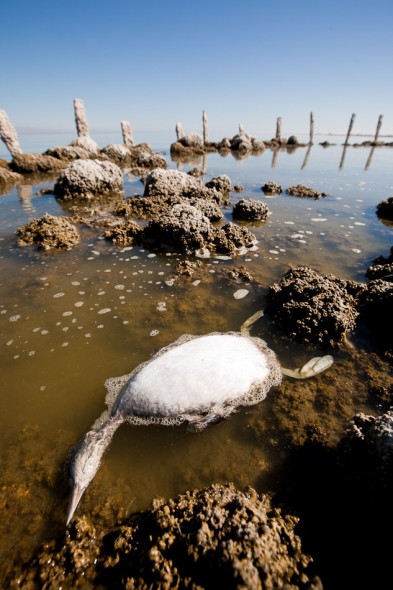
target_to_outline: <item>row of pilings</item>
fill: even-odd
[[[22,153],[17,133],[15,128],[9,119],[7,114],[4,110],[0,110],[0,136],[12,157]],[[81,142],[90,140],[89,127],[85,107],[82,99],[76,98],[74,101],[74,110],[77,138]],[[123,140],[123,144],[127,147],[134,147],[134,142],[131,124],[127,121],[121,121],[121,129]],[[278,116],[276,122],[276,130],[275,137],[265,143],[271,147],[272,143],[279,146],[288,142],[282,137],[282,117]],[[202,126],[203,132],[200,141],[201,146],[208,146],[213,144],[209,140],[208,120],[206,111],[202,112]],[[314,121],[314,113],[311,111],[309,122],[309,141],[305,145],[313,145],[315,124]],[[383,119],[383,115],[379,115],[377,125],[373,139],[369,144],[378,144]],[[349,142],[353,130],[356,114],[352,114],[347,131],[344,143],[345,146],[350,145]],[[185,135],[182,124],[178,122],[175,129],[176,133],[177,141],[181,140]],[[239,124],[239,134],[246,134],[242,124]],[[292,138],[292,143],[298,143]]]

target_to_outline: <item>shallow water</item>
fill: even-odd
[[[247,226],[258,238],[258,248],[236,259],[214,258],[202,261],[202,267],[190,278],[179,278],[175,271],[180,255],[157,255],[138,247],[119,249],[103,240],[96,231],[83,230],[81,243],[71,252],[47,253],[15,246],[16,228],[46,213],[63,214],[53,195],[38,196],[38,190],[52,186],[53,179],[33,186],[23,185],[0,197],[0,363],[2,379],[0,402],[0,441],[2,468],[1,521],[1,556],[9,561],[5,573],[12,566],[10,560],[27,558],[43,539],[50,538],[65,525],[68,483],[63,470],[68,452],[105,408],[105,379],[127,373],[184,333],[205,334],[214,331],[238,330],[242,323],[263,305],[266,286],[280,278],[290,265],[308,265],[325,274],[365,281],[364,273],[377,255],[387,256],[392,245],[393,227],[379,221],[375,213],[376,205],[393,194],[393,149],[378,148],[370,155],[370,148],[347,148],[344,161],[341,145],[325,148],[315,145],[307,155],[307,148],[298,148],[294,153],[266,151],[260,155],[242,160],[211,154],[195,163],[206,170],[205,181],[219,174],[228,174],[233,185],[242,184],[245,192],[231,194],[231,205],[225,209],[226,219],[231,220],[232,204],[241,198],[263,199],[272,213],[266,222]],[[274,484],[271,475],[285,456],[286,441],[310,422],[325,428],[331,441],[335,442],[356,410],[375,411],[367,397],[364,368],[372,369],[371,358],[334,351],[335,363],[329,371],[308,382],[284,381],[280,395],[275,390],[258,407],[248,408],[197,436],[187,433],[185,427],[122,427],[115,436],[101,468],[77,510],[100,523],[148,506],[154,495],[170,496],[217,481],[232,481],[241,488],[250,483],[261,491]],[[314,351],[290,344],[280,335],[272,332],[268,322],[263,318],[251,332],[265,339],[283,363],[294,367],[306,361]],[[272,179],[285,188],[300,183],[328,193],[327,197],[316,200],[285,196],[265,197],[260,186]],[[251,285],[231,282],[227,270],[242,265],[256,280]],[[144,192],[139,179],[125,174],[125,196]],[[185,171],[195,165],[170,162],[170,166]],[[243,299],[236,299],[233,294],[242,287],[249,291]],[[43,149],[58,144],[54,136]],[[300,399],[296,411],[292,401]],[[264,444],[274,438],[274,446]]]

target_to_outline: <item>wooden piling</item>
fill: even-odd
[[[89,137],[89,131],[85,108],[84,103],[82,99],[74,99],[74,108],[75,120],[77,132],[77,137]]]
[[[281,142],[281,133],[282,119],[281,117],[277,117],[276,126],[276,134],[275,139],[279,142]]]
[[[207,116],[206,111],[203,111],[202,121],[203,123],[203,142],[205,146],[208,142],[208,127]]]
[[[0,137],[6,146],[12,157],[22,153],[22,151],[19,145],[18,136],[16,131],[14,127],[9,119],[7,114],[5,110],[0,110]]]
[[[134,146],[134,142],[131,125],[128,121],[121,121],[121,127],[123,140],[123,144],[128,148],[130,148]]]
[[[378,140],[379,135],[382,123],[383,115],[380,115],[378,119],[377,127],[376,129],[375,136],[373,141],[375,144]]]
[[[314,116],[313,112],[310,112],[310,134],[309,145],[311,145],[313,144],[314,132]]]
[[[179,121],[176,125],[176,134],[177,140],[184,136],[184,131],[181,123]]]
[[[352,114],[349,125],[346,138],[344,144],[344,145],[348,145],[348,141],[351,133],[356,116],[356,114]]]

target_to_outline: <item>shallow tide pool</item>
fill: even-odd
[[[231,192],[231,204],[223,210],[227,220],[232,221],[232,205],[241,198],[262,199],[271,210],[267,222],[246,225],[258,238],[257,248],[233,260],[223,257],[203,259],[192,277],[179,276],[175,269],[183,257],[156,253],[138,247],[118,248],[102,239],[98,230],[81,229],[81,243],[70,252],[44,252],[15,246],[15,232],[20,226],[46,213],[60,215],[65,213],[52,195],[38,195],[39,190],[53,185],[53,179],[31,186],[26,184],[0,196],[0,362],[2,381],[0,401],[0,440],[2,471],[0,545],[4,575],[12,569],[12,562],[26,559],[43,540],[54,537],[65,525],[69,489],[65,469],[68,452],[105,408],[105,379],[127,373],[184,333],[205,334],[214,331],[237,331],[247,318],[263,306],[266,287],[283,275],[290,265],[307,265],[324,274],[335,274],[341,278],[365,281],[365,271],[379,255],[387,256],[393,243],[393,226],[376,218],[376,204],[393,195],[393,149],[348,148],[344,155],[342,145],[325,148],[315,144],[310,151],[300,147],[292,153],[270,151],[242,160],[213,154],[189,164],[178,164],[166,153],[170,167],[185,171],[197,165],[205,170],[204,182],[222,173],[229,176],[233,185],[243,184],[244,192]],[[185,427],[122,427],[117,433],[97,475],[77,510],[106,525],[117,518],[147,507],[154,495],[170,496],[215,482],[233,481],[237,486],[254,485],[261,493],[275,486],[272,474],[285,457],[287,432],[282,431],[275,404],[278,394],[274,390],[262,404],[244,410],[198,435],[188,433]],[[334,351],[335,365],[327,372],[308,382],[285,380],[281,388],[288,400],[303,396],[308,402],[301,409],[302,415],[291,412],[281,396],[281,410],[294,431],[309,421],[324,426],[332,443],[338,439],[350,417],[357,411],[376,412],[367,398],[362,369],[370,360],[351,357],[350,353]],[[291,344],[263,319],[255,325],[251,333],[266,340],[284,364],[295,367],[306,361],[315,351]],[[260,187],[272,179],[285,189],[299,183],[329,194],[317,200],[280,195],[266,198]],[[144,193],[141,180],[125,173],[125,196]],[[255,278],[251,284],[231,280],[229,270],[242,266]],[[274,446],[264,444],[274,436]]]

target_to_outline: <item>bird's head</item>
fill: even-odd
[[[101,459],[110,440],[107,441],[101,430],[90,430],[82,439],[75,448],[72,453],[69,465],[69,477],[71,488],[71,494],[67,520],[66,524],[68,525],[72,518],[84,492],[94,477],[100,465]]]

